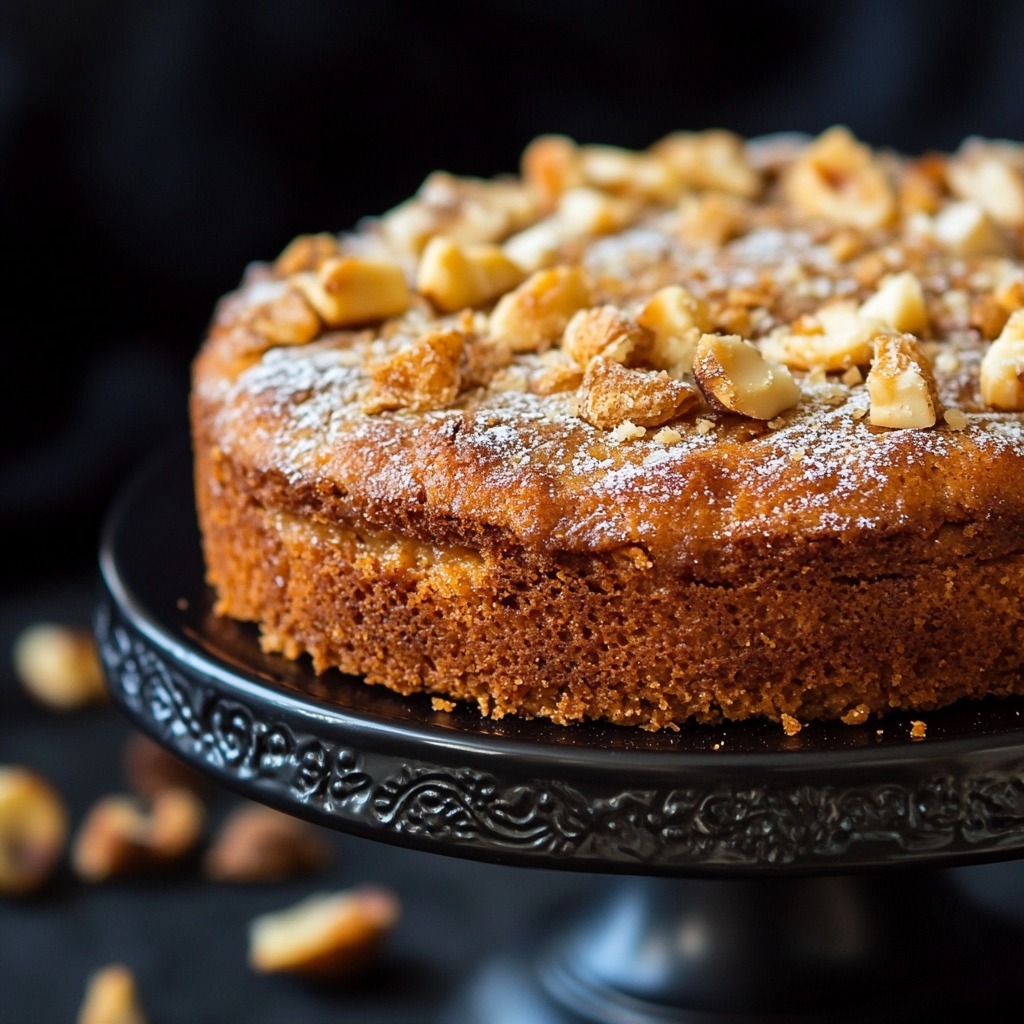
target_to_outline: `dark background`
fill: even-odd
[[[869,142],[912,152],[954,147],[968,134],[1024,139],[1024,4],[1008,0],[962,2],[596,3],[546,2],[346,3],[333,0],[76,0],[2,0],[0,7],[0,515],[4,545],[0,584],[0,759],[46,768],[69,796],[76,821],[90,800],[118,785],[115,748],[128,727],[110,710],[56,723],[18,694],[8,661],[12,635],[35,618],[87,622],[99,521],[121,479],[154,447],[187,433],[188,366],[217,297],[235,285],[247,261],[272,258],[297,232],[343,229],[406,198],[433,168],[484,176],[515,169],[522,147],[538,133],[557,131],[584,141],[643,147],[671,130],[724,126],[746,135],[793,129],[814,132],[841,121]],[[71,1019],[87,969],[131,956],[146,995],[162,999],[157,1021],[397,1020],[429,1020],[430,1007],[474,960],[540,907],[582,888],[581,879],[463,864],[335,837],[342,856],[326,887],[362,881],[368,872],[399,886],[410,912],[395,955],[413,967],[401,992],[386,984],[346,1002],[252,979],[241,963],[244,920],[291,897],[289,892],[216,896],[188,879],[161,892],[124,887],[85,892],[67,878],[39,906],[0,907],[0,1019],[16,1023]],[[1004,909],[1013,887],[1020,945],[1022,873],[1013,865],[959,873],[963,886]],[[208,956],[189,937],[207,932],[212,916],[230,937]]]

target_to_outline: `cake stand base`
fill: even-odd
[[[914,871],[877,875],[717,880],[629,879],[618,883],[544,947],[526,945],[487,964],[447,1014],[444,1021],[501,1024],[745,1024],[787,1021],[852,1022],[916,1020],[945,988],[940,979],[956,945],[954,930],[938,918],[937,907],[948,911],[955,897],[937,872]]]

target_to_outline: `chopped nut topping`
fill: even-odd
[[[673,378],[682,379],[692,373],[693,357],[700,334],[710,329],[711,325],[706,303],[681,286],[668,286],[658,291],[641,309],[637,315],[637,322],[655,335],[648,359],[654,368],[666,370]]]
[[[965,429],[967,425],[967,419],[966,415],[961,409],[949,408],[943,412],[943,419],[950,429],[957,431]]]
[[[743,141],[739,136],[725,130],[710,130],[699,133],[676,132],[667,136],[652,147],[651,152],[672,166],[685,186],[695,189],[711,189],[749,199],[755,197],[761,190],[760,176],[748,159]]]
[[[593,187],[619,195],[632,197],[649,202],[668,204],[678,197],[684,186],[673,164],[655,154],[637,152],[606,145],[588,145],[579,150],[579,165],[585,182]]]
[[[675,444],[682,440],[682,434],[676,429],[669,427],[663,427],[653,436],[653,440],[659,443],[667,445]]]
[[[624,199],[614,197],[590,188],[577,188],[568,191],[560,198],[556,216],[564,237],[568,238],[607,234],[622,229],[632,220],[636,212],[636,206]]]
[[[678,207],[679,224],[678,233],[684,242],[693,246],[719,247],[747,230],[750,217],[750,206],[743,200],[721,193],[709,192],[701,194],[684,196]]]
[[[391,892],[377,887],[364,886],[354,890],[313,896],[291,908],[259,917],[251,923],[249,935],[249,961],[254,969],[262,973],[286,972],[328,980],[350,977],[367,967],[398,920],[400,909],[399,901]]]
[[[0,766],[0,895],[24,895],[37,889],[48,880],[63,854],[67,832],[67,814],[63,801],[48,782],[30,770],[16,766]]]
[[[580,416],[592,425],[605,429],[613,429],[627,420],[636,426],[647,427],[660,426],[699,404],[699,394],[691,385],[671,379],[664,371],[659,373],[629,369],[604,356],[598,356],[590,361],[580,389]]]
[[[802,730],[803,726],[798,719],[784,712],[781,716],[781,722],[783,730],[788,737],[796,736]]]
[[[483,305],[519,284],[523,280],[524,272],[496,245],[473,245],[463,246],[447,238],[438,236],[428,243],[422,255],[417,276],[417,289],[443,312],[454,312],[463,308]]]
[[[103,672],[92,636],[87,630],[47,623],[39,623],[27,628],[16,638],[13,651],[15,670],[26,692],[40,703],[55,710],[69,710],[93,703],[104,703],[108,698]]]
[[[799,154],[784,181],[786,194],[790,202],[806,215],[867,230],[888,224],[895,212],[895,197],[886,175],[869,148],[858,142],[847,129],[838,126],[829,129]]]
[[[917,340],[910,334],[879,334],[874,340],[874,357],[866,382],[870,401],[869,418],[872,425],[892,428],[927,428],[935,425],[940,409],[936,386],[930,363]]]
[[[381,320],[401,314],[409,308],[411,296],[402,271],[397,265],[381,261],[348,257],[326,259],[317,273],[306,272],[293,275],[290,280],[300,290],[325,323],[331,327],[354,326]]]
[[[996,224],[982,206],[972,201],[962,201],[945,206],[934,218],[933,227],[935,238],[953,253],[964,256],[1001,255],[1006,251],[1006,243]]]
[[[703,334],[698,342],[693,369],[698,386],[712,408],[764,421],[770,420],[800,402],[801,390],[786,367],[767,361],[756,346],[736,335]]]
[[[912,272],[904,272],[884,279],[875,294],[862,304],[859,311],[861,317],[880,320],[897,331],[921,335],[927,331],[929,325],[923,290],[919,280]]]
[[[949,163],[947,173],[951,188],[960,197],[977,202],[997,223],[1011,226],[1024,226],[1024,146],[1007,143],[993,143],[980,140],[969,140]]]
[[[640,439],[646,436],[646,428],[637,425],[630,420],[625,420],[612,429],[609,436],[613,441],[621,443],[627,441]]]
[[[274,271],[278,277],[289,277],[294,274],[305,271],[316,271],[326,259],[335,256],[338,252],[338,239],[327,232],[309,235],[301,235],[295,238],[282,252],[274,263]]]
[[[925,722],[920,720],[911,720],[910,737],[913,740],[922,740],[926,738],[927,730],[927,726]]]
[[[871,358],[873,337],[888,328],[883,321],[862,315],[851,301],[839,300],[822,307],[814,316],[803,316],[790,326],[773,333],[762,343],[762,350],[767,357],[795,369],[837,371],[868,364]]]
[[[579,161],[578,148],[573,140],[560,135],[545,135],[537,138],[528,145],[522,154],[522,174],[525,181],[538,194],[549,209],[554,207],[559,197],[569,189],[583,184],[583,177]]]
[[[649,354],[653,339],[651,333],[613,306],[606,305],[578,311],[567,324],[562,341],[562,350],[581,367],[585,369],[594,357],[601,355],[627,366],[641,365]]]
[[[930,154],[910,163],[903,174],[899,187],[899,201],[901,209],[906,215],[921,214],[932,215],[941,207],[945,191],[946,173],[946,157],[936,154]]]
[[[374,413],[386,410],[405,409],[416,411],[444,408],[456,399],[462,380],[460,368],[466,337],[462,332],[451,330],[436,330],[422,336],[387,359],[369,367],[370,385],[362,404],[363,412]]]
[[[78,1013],[77,1024],[147,1024],[148,1019],[141,1005],[137,991],[134,977],[129,969],[123,965],[115,964],[101,969],[90,976],[83,1002]]]
[[[491,314],[490,329],[492,334],[504,340],[514,352],[543,351],[560,339],[571,317],[579,310],[591,305],[591,291],[583,270],[576,266],[563,266],[540,271],[532,275],[516,289],[502,297]]]
[[[990,345],[981,362],[981,391],[983,400],[990,408],[1011,411],[1024,411],[1024,310],[1019,310],[1011,315],[999,337]]]
[[[998,336],[1004,327],[1011,312],[992,295],[983,295],[977,297],[971,302],[969,314],[969,322],[971,326],[976,328],[982,336],[988,340],[992,340]]]
[[[279,297],[257,307],[253,311],[252,327],[271,342],[278,345],[304,344],[316,338],[322,329],[320,318],[301,292],[290,287]]]

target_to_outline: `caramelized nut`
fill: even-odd
[[[591,304],[591,291],[584,272],[578,266],[562,266],[540,271],[532,275],[517,288],[500,299],[490,317],[490,332],[505,341],[514,352],[543,351],[560,339],[570,319],[577,311]]]
[[[387,359],[377,363],[369,368],[370,386],[362,404],[363,411],[370,414],[386,410],[407,409],[418,411],[443,408],[451,404],[457,396],[461,382],[460,366],[466,337],[460,332],[451,330],[436,330],[422,336]]]
[[[627,421],[637,427],[659,426],[679,416],[701,402],[697,390],[685,382],[673,380],[663,371],[659,373],[628,369],[612,359],[599,355],[590,361],[580,389],[580,417],[593,425],[605,429],[613,429]]]
[[[463,246],[447,238],[439,236],[430,240],[423,253],[417,276],[417,290],[427,297],[442,312],[453,312],[465,308],[483,305],[519,284],[523,280],[524,272],[496,245],[475,245]]]
[[[398,920],[401,908],[395,895],[382,888],[366,886],[334,894],[316,895],[288,909],[258,917],[251,923],[249,935],[249,960],[252,967],[262,973],[286,972],[328,980],[337,980],[352,976],[367,967]]]
[[[307,823],[267,807],[255,805],[242,806],[227,818],[214,840],[204,859],[204,873],[212,880],[230,882],[278,882],[321,869],[329,863],[330,857],[328,847]]]
[[[287,277],[305,271],[316,271],[325,260],[336,255],[338,251],[338,239],[327,232],[309,235],[301,235],[292,240],[280,254],[274,264],[275,274],[279,277]]]
[[[301,291],[326,325],[336,328],[360,325],[386,319],[404,313],[410,305],[411,297],[402,269],[394,264],[383,261],[350,257],[338,257],[325,260],[317,273],[306,272],[293,275],[291,282]]]
[[[153,802],[151,813],[147,815],[137,801],[129,797],[111,796],[98,801],[91,809],[78,832],[72,853],[73,865],[78,875],[86,881],[97,882],[117,877],[154,873],[175,865],[195,849],[201,839],[205,823],[205,814],[202,804],[194,794],[185,789],[169,789],[161,792]]]
[[[981,389],[983,400],[990,408],[1012,411],[1024,411],[1024,309],[1012,314],[998,338],[990,345],[983,358],[981,366]]]
[[[583,369],[599,354],[624,365],[638,365],[643,363],[651,348],[652,334],[612,305],[606,305],[578,311],[567,324],[562,341],[562,350]]]
[[[0,767],[0,895],[23,895],[36,890],[50,877],[63,853],[67,832],[67,814],[63,802],[50,784],[29,769],[15,766]]]
[[[698,342],[694,362],[694,373],[698,386],[712,408],[764,421],[770,420],[799,402],[801,395],[800,388],[785,367],[766,360],[756,346],[736,335],[703,334]]]
[[[886,225],[896,213],[895,196],[884,171],[868,147],[858,142],[846,128],[837,126],[828,130],[803,150],[790,169],[784,183],[787,198],[803,214],[866,230]]]
[[[917,340],[909,334],[879,334],[874,340],[874,353],[871,368],[865,381],[870,402],[869,418],[872,425],[892,428],[926,428],[934,426],[941,411],[934,378],[929,361]]]
[[[15,669],[25,690],[37,701],[55,710],[69,710],[93,703],[105,702],[108,698],[103,672],[92,636],[87,630],[47,623],[39,623],[24,630],[15,640],[13,654]]]
[[[123,965],[115,964],[95,972],[89,979],[85,995],[77,1017],[77,1024],[147,1024],[147,1018],[139,999],[134,978],[130,970]]]
[[[928,319],[923,290],[918,278],[912,272],[904,272],[884,279],[875,294],[865,301],[860,308],[859,316],[879,320],[897,331],[920,335],[928,331]]]

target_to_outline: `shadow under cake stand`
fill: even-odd
[[[895,715],[860,726],[816,723],[787,738],[775,724],[751,722],[654,734],[597,724],[562,729],[539,721],[486,721],[471,709],[435,713],[426,697],[403,698],[333,672],[317,678],[307,663],[263,655],[252,628],[215,618],[203,580],[187,452],[174,450],[152,461],[128,486],[110,516],[101,545],[102,591],[94,626],[113,696],[137,725],[178,755],[245,795],[326,826],[413,848],[513,865],[582,870],[627,876],[596,885],[599,895],[579,914],[492,961],[461,994],[449,1019],[484,1024],[545,1024],[894,1019],[937,991],[949,926],[941,918],[941,873],[929,869],[1020,856],[1024,850],[1024,699],[966,704],[927,716],[927,739],[912,742],[908,717]]]

